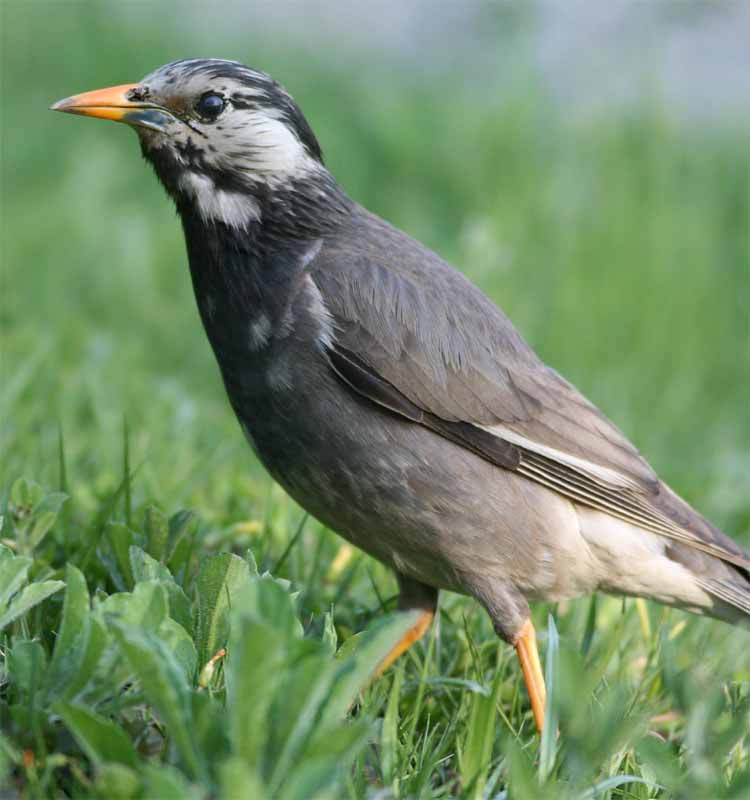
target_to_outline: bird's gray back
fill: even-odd
[[[657,476],[619,429],[558,373],[543,364],[502,311],[468,279],[427,248],[362,208],[330,238],[312,266],[312,274],[337,325],[337,341],[360,357],[419,406],[446,420],[461,420],[488,427],[500,425],[543,446],[553,448],[623,474],[648,490],[654,487]]]

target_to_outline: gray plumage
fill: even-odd
[[[325,168],[315,135],[289,95],[268,76],[234,62],[192,60],[170,64],[146,77],[130,94],[138,109],[125,120],[138,127],[143,152],[176,204],[182,218],[196,298],[232,404],[252,447],[275,479],[316,518],[397,571],[403,606],[432,608],[441,587],[474,596],[485,605],[499,634],[513,643],[529,615],[528,600],[555,600],[597,590],[646,597],[734,622],[750,618],[750,560],[747,553],[668,488],[618,428],[568,382],[540,361],[503,313],[467,279],[431,251],[351,201]]]

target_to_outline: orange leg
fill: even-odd
[[[529,696],[537,728],[540,734],[543,728],[546,699],[546,690],[543,673],[538,652],[535,630],[531,621],[527,620],[524,624],[515,645],[522,669],[525,683]]]
[[[392,649],[381,662],[375,672],[375,678],[380,677],[391,664],[395,661],[423,636],[428,629],[434,617],[434,610],[424,610],[415,625],[407,631],[403,637]]]

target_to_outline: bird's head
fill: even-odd
[[[129,123],[138,133],[144,156],[152,163],[159,177],[180,208],[192,207],[208,223],[222,223],[232,227],[243,227],[261,215],[264,198],[324,173],[320,147],[312,130],[292,97],[271,76],[233,61],[214,59],[188,59],[166,64],[138,82],[85,93],[63,99],[52,106],[53,110]]]

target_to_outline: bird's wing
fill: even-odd
[[[750,562],[723,541],[679,524],[652,502],[662,486],[654,472],[619,429],[569,383],[542,363],[495,304],[450,265],[406,235],[363,210],[352,225],[327,242],[308,270],[333,320],[335,334],[328,351],[336,374],[358,393],[508,469],[513,470],[569,498],[747,569]]]

